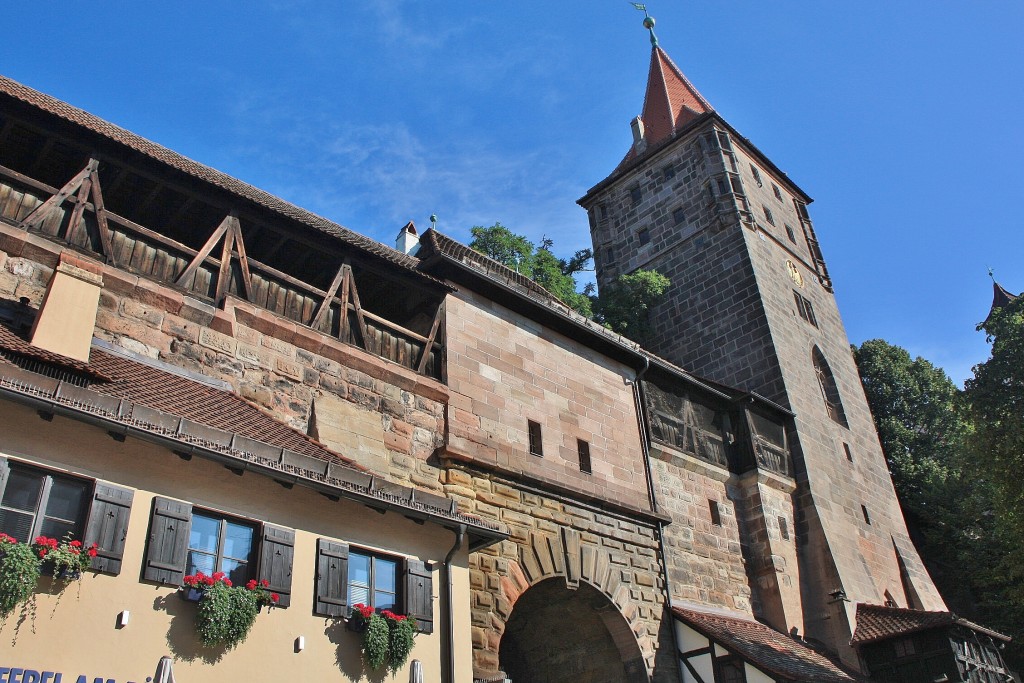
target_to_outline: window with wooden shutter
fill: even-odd
[[[97,571],[116,575],[120,573],[134,492],[128,489],[97,481],[93,494],[92,503],[84,540],[84,545],[98,544],[97,555],[92,559],[91,568]]]
[[[4,459],[4,467],[0,483],[0,530],[22,542],[30,542],[39,535],[61,540],[68,538],[82,541],[88,509],[89,497],[94,483],[90,480],[84,480],[21,463],[11,463]]]
[[[317,545],[317,554],[316,598],[314,614],[331,617],[347,617],[348,597],[348,559],[349,549],[347,544],[319,539]]]
[[[143,573],[143,579],[170,585],[180,586],[184,577],[188,555],[188,548],[192,517],[192,504],[156,496],[153,502],[153,508],[150,523],[150,533]]]
[[[286,607],[290,605],[290,601],[295,535],[293,530],[267,524],[263,524],[258,576],[257,580],[269,582],[267,590],[278,595],[280,600],[275,604],[279,607]]]
[[[432,633],[434,629],[433,622],[433,605],[432,572],[429,565],[419,560],[406,559],[404,565],[404,607],[403,611],[406,615],[416,619],[418,631],[424,633]]]

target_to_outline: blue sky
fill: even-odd
[[[631,141],[628,122],[641,108],[650,47],[638,13],[622,0],[542,2],[263,2],[89,3],[87,7],[40,0],[7,3],[0,72],[388,244],[407,219],[425,227],[435,211],[442,231],[467,240],[469,226],[500,222],[538,241],[545,234],[565,254],[590,244],[585,215],[574,202],[618,163]],[[1016,0],[845,3],[814,1],[685,3],[651,0],[660,43],[720,113],[768,155],[817,201],[810,207],[852,343],[880,336],[936,363],[961,382],[988,353],[983,335],[973,330],[992,300],[988,268],[1012,291],[1024,290],[1024,125],[1024,4]]]

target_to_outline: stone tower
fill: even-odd
[[[782,571],[773,555],[763,567],[748,567],[755,614],[780,630],[796,629],[856,665],[850,642],[858,602],[942,611],[944,605],[908,536],[833,293],[833,285],[807,209],[811,199],[764,154],[726,122],[701,95],[653,39],[643,112],[632,121],[632,144],[621,163],[578,202],[589,214],[599,287],[606,287],[619,275],[652,268],[671,278],[671,288],[651,317],[653,333],[644,343],[650,350],[699,375],[764,396],[795,413],[787,434],[794,457],[798,585],[787,591],[764,575]],[[734,495],[756,506],[748,494],[733,486]],[[759,538],[747,537],[745,546],[757,545]]]

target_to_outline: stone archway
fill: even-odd
[[[501,639],[499,654],[501,668],[513,683],[645,683],[649,680],[641,650],[628,623],[613,603],[601,591],[582,581],[576,590],[568,589],[564,580],[556,578],[539,582],[518,597]]]

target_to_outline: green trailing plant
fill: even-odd
[[[216,572],[210,577],[198,572],[183,578],[185,586],[200,593],[195,620],[197,635],[204,646],[231,649],[245,640],[262,606],[274,606],[278,601],[280,596],[267,590],[267,582],[251,580],[244,586],[233,586],[231,581],[223,572]]]
[[[414,644],[416,622],[413,618],[397,614],[389,610],[383,610],[378,614],[372,607],[362,604],[355,604],[351,617],[352,629],[362,633],[364,658],[371,670],[377,670],[386,664],[393,674],[406,664]]]
[[[33,596],[40,574],[40,559],[37,552],[27,543],[20,543],[9,535],[0,533],[0,618],[5,618],[19,606],[29,601]]]

